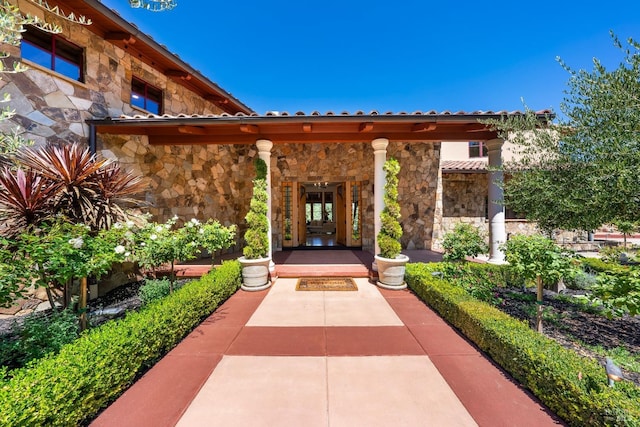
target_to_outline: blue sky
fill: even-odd
[[[241,1],[179,0],[176,9],[159,13],[130,8],[127,0],[101,0],[107,5],[257,112],[276,111],[350,111],[429,111],[522,110],[524,101],[529,108],[537,110],[550,108],[558,112],[569,75],[555,60],[559,55],[570,67],[591,69],[593,56],[615,68],[623,58],[611,41],[609,30],[613,30],[621,39],[640,38],[640,0],[628,0],[612,2],[592,1],[519,2],[498,0],[490,2],[363,1],[327,0],[322,2],[245,0]]]

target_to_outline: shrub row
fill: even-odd
[[[588,258],[584,257],[586,258],[581,258],[581,262],[584,269],[589,272],[596,273],[606,273],[616,275],[624,274],[628,274],[630,268],[616,263],[607,262],[601,259],[595,258]]]
[[[426,264],[409,264],[407,268],[406,280],[411,289],[492,358],[518,381],[533,392],[542,402],[571,425],[582,426],[593,426],[616,425],[635,426],[640,425],[640,388],[625,380],[612,388],[608,387],[605,371],[596,361],[582,357],[530,329],[526,323],[515,319],[495,308],[471,297],[462,289],[431,275],[438,266]]]
[[[13,426],[63,426],[78,425],[90,419],[127,389],[140,374],[149,368],[240,287],[241,272],[236,260],[224,264],[199,280],[189,283],[168,297],[151,303],[140,311],[128,314],[124,319],[110,322],[87,332],[76,341],[63,347],[59,353],[30,363],[27,367],[14,371],[11,377],[0,382],[0,425]]]

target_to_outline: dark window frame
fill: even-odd
[[[149,112],[159,115],[163,113],[163,93],[162,89],[150,84],[144,80],[133,76],[131,87],[131,105]],[[142,105],[136,104],[133,103],[134,93],[140,96],[142,101]],[[158,106],[158,111],[155,111],[149,107],[149,101],[156,103]]]
[[[22,36],[22,43],[25,43],[38,50],[47,53],[50,57],[50,63],[46,65],[38,61],[32,57],[26,56],[21,44],[21,53],[22,59],[25,59],[49,69],[59,74],[80,82],[85,82],[85,49],[82,47],[64,38],[58,34],[50,33],[39,29],[33,26],[27,26],[25,31]],[[57,59],[78,68],[78,73],[77,77],[64,72],[57,64]]]
[[[469,158],[481,158],[488,157],[488,152],[487,147],[484,141],[468,141],[468,150]]]

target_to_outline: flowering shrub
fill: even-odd
[[[32,283],[46,288],[53,307],[51,288],[66,288],[72,279],[92,276],[98,278],[108,272],[113,263],[124,260],[125,253],[119,253],[113,249],[121,238],[120,233],[114,230],[102,230],[94,234],[85,224],[70,224],[59,217],[49,223],[43,223],[39,228],[33,228],[23,232],[11,239],[0,239],[0,270],[8,273],[0,281],[5,286],[11,286],[8,282],[13,279],[13,287]],[[5,298],[4,303],[10,303],[12,298]]]
[[[164,223],[148,222],[139,226],[135,234],[134,245],[131,249],[133,258],[139,262],[141,266],[153,270],[164,264],[170,264],[171,270],[171,282],[174,282],[174,265],[176,261],[185,261],[193,259],[204,249],[211,253],[221,249],[229,248],[234,242],[236,226],[223,227],[218,221],[209,219],[205,224],[194,218],[187,222],[181,227],[176,227],[177,217],[173,217]]]

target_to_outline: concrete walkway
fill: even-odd
[[[223,305],[97,418],[92,426],[400,426],[545,426],[562,424],[538,402],[523,390],[409,291],[384,291],[370,284],[366,278],[356,279],[358,291],[295,291],[296,278],[279,278],[271,289],[257,293],[238,292]]]

